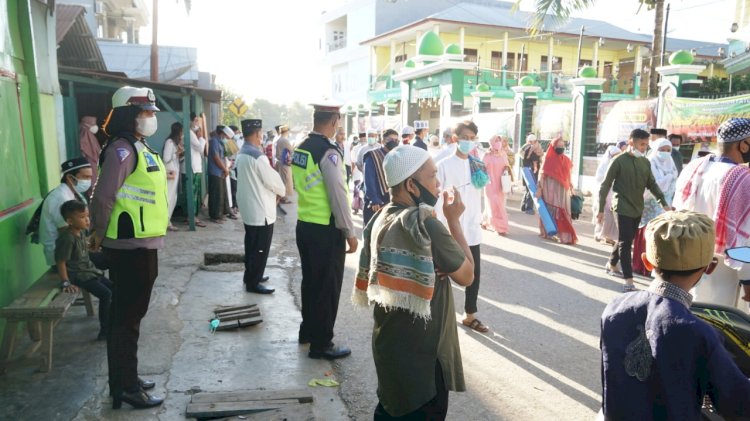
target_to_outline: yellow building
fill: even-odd
[[[422,36],[430,31],[436,34],[445,48],[451,47],[456,56],[462,56],[463,63],[472,63],[471,68],[464,71],[463,86],[464,108],[470,108],[473,101],[470,94],[478,84],[488,84],[492,93],[491,109],[510,107],[513,94],[509,88],[517,85],[520,78],[529,74],[543,90],[539,99],[570,98],[571,87],[568,81],[575,77],[580,67],[593,66],[597,71],[597,76],[606,80],[602,91],[612,99],[655,96],[648,92],[647,73],[653,70],[649,67],[651,36],[631,32],[606,22],[586,19],[572,19],[556,28],[551,22],[536,35],[530,35],[525,28],[531,13],[511,10],[513,2],[489,2],[477,0],[456,4],[439,12],[365,40],[359,44],[369,48],[370,62],[370,85],[367,102],[381,103],[389,99],[400,99],[403,79],[398,76],[420,56],[418,49]],[[728,76],[721,65],[714,63],[721,58],[715,43],[667,38],[666,54],[679,50],[692,51],[698,64],[707,64],[707,69],[698,76],[703,79]]]

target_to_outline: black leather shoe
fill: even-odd
[[[149,390],[154,388],[155,386],[155,382],[150,380],[144,380],[139,377],[138,379],[138,383],[141,389],[144,390]]]
[[[269,279],[269,277],[267,276],[263,276],[260,281],[261,282],[267,282]]]
[[[262,285],[258,285],[256,286],[251,288],[247,288],[246,291],[259,294],[270,294],[274,293],[275,289],[271,288],[268,288]]]
[[[127,403],[136,409],[141,409],[155,407],[161,405],[163,402],[163,398],[150,396],[149,394],[139,388],[136,392],[123,392],[114,396],[113,397],[112,409],[120,409],[123,402]]]
[[[309,358],[318,359],[324,358],[325,359],[332,360],[346,357],[351,354],[351,349],[332,345],[322,350],[310,350],[308,354]]]

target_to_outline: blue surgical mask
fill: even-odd
[[[476,142],[471,140],[461,139],[458,143],[458,148],[460,152],[467,155],[471,152],[476,148]]]
[[[664,160],[671,159],[671,152],[659,151],[658,153],[659,159]]]
[[[75,189],[80,193],[83,193],[89,190],[91,186],[92,182],[91,180],[84,180],[73,177],[76,181]]]

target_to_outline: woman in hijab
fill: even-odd
[[[492,229],[500,235],[506,235],[508,231],[508,218],[505,206],[505,196],[501,180],[503,175],[507,172],[510,173],[509,161],[500,136],[493,136],[490,142],[491,148],[489,152],[484,156],[483,161],[485,163],[490,182],[485,189],[486,197],[489,205],[485,210],[489,210],[490,217],[488,218]],[[485,228],[488,224],[482,223]]]
[[[572,189],[573,184],[571,180],[572,162],[564,153],[566,145],[560,136],[552,140],[547,150],[539,177],[536,196],[543,198],[557,226],[558,231],[557,237],[562,244],[575,244],[577,240],[570,213]],[[540,235],[545,238],[551,238],[547,233],[540,219]]]
[[[676,181],[678,176],[678,172],[675,164],[671,157],[672,145],[670,140],[662,138],[651,144],[651,149],[647,156],[651,164],[651,169],[657,184],[663,193],[667,201],[671,206],[676,190]],[[648,190],[644,194],[644,211],[633,244],[633,256],[641,256],[645,251],[645,228],[649,221],[650,221],[661,214],[665,211]],[[650,276],[650,271],[646,269],[640,259],[633,258],[633,271],[644,275],[645,276]]]
[[[99,128],[96,122],[96,118],[92,116],[83,116],[79,125],[79,140],[81,153],[91,166],[92,172],[92,186],[96,185],[99,162],[99,158],[102,148],[96,136]],[[93,189],[88,189],[90,190],[85,194],[88,199],[92,190]]]
[[[604,211],[604,221],[600,224],[595,216],[599,213],[598,203],[594,203],[594,213],[593,222],[595,226],[594,235],[596,241],[604,241],[612,244],[618,240],[618,231],[614,214],[611,209],[612,195],[612,191],[610,191],[607,197],[606,205]],[[627,144],[621,141],[617,146],[613,145],[609,146],[600,160],[595,177],[596,187],[594,191],[598,191],[600,186],[604,179],[610,163],[614,158],[622,152],[621,144]]]

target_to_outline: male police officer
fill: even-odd
[[[309,358],[335,359],[348,356],[351,352],[349,348],[336,346],[331,342],[336,318],[344,271],[345,253],[355,253],[358,244],[350,214],[342,155],[333,139],[340,119],[340,104],[328,102],[314,104],[313,131],[295,150],[292,160],[293,181],[298,195],[298,223],[296,229],[296,239],[302,266],[302,321],[299,333],[299,343],[310,343]]]
[[[157,128],[155,97],[150,88],[123,87],[116,91],[112,100],[113,109],[105,129],[111,140],[101,154],[99,178],[91,202],[92,225],[95,233],[95,250],[101,245],[109,264],[109,273],[113,285],[108,342],[109,384],[114,409],[119,409],[123,401],[136,408],[146,408],[160,405],[164,401],[143,391],[154,387],[154,382],[140,380],[137,375],[137,357],[140,322],[147,312],[153,286],[158,273],[157,249],[164,247],[167,228],[169,222],[166,174],[161,158],[146,142],[146,138],[153,135]]]

